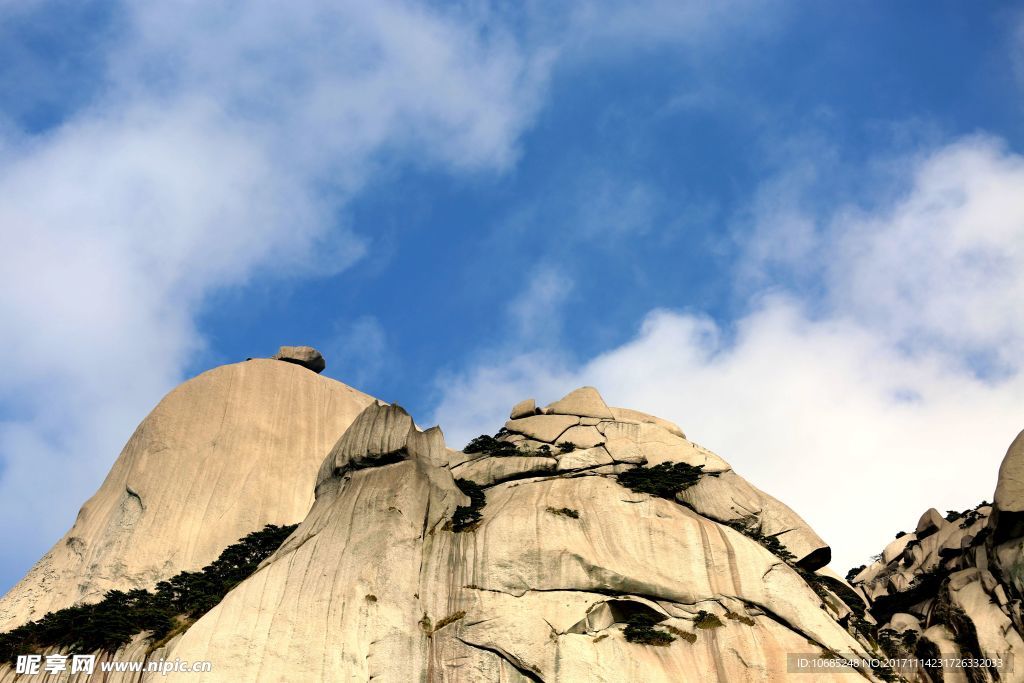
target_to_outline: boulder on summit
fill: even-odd
[[[326,367],[326,361],[320,352],[315,348],[308,346],[281,346],[278,353],[271,357],[275,360],[279,360],[303,366],[317,373],[321,373]]]

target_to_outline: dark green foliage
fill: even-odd
[[[945,519],[948,522],[952,522],[957,520],[962,517],[963,513],[953,510],[948,510]]]
[[[768,550],[788,564],[793,564],[797,558],[780,542],[776,535],[764,535],[757,524],[756,518],[749,517],[743,519],[727,523],[727,525],[739,532],[756,541]]]
[[[176,616],[184,615],[194,620],[219,603],[227,592],[254,572],[257,566],[279,547],[297,525],[280,527],[268,525],[262,530],[251,533],[222,552],[218,559],[198,572],[182,572],[169,580],[158,583],[155,592],[139,589],[128,591],[109,591],[99,603],[75,606],[47,614],[41,619],[0,635],[0,661],[13,661],[17,655],[37,652],[53,646],[79,652],[91,652],[97,650],[114,651],[129,642],[134,635],[149,630],[152,641],[161,640],[172,628]]]
[[[510,456],[519,454],[519,450],[514,443],[499,440],[494,437],[487,435],[480,435],[472,440],[462,451],[467,454],[480,453],[493,456]]]
[[[558,444],[558,447],[561,453],[567,453],[572,452],[576,449],[576,445],[574,443],[566,441]]]
[[[650,614],[642,613],[637,613],[630,616],[624,629],[624,634],[627,642],[655,646],[667,646],[676,639],[672,634],[654,628],[660,621]]]
[[[902,538],[903,536],[907,535],[906,532],[902,531],[898,531],[895,536],[896,539]]]
[[[464,479],[457,479],[455,482],[462,492],[469,497],[471,502],[469,506],[458,506],[454,514],[451,524],[451,530],[457,532],[470,531],[478,525],[482,517],[480,511],[486,503],[485,491],[477,483]]]
[[[617,478],[619,483],[634,492],[645,493],[672,500],[677,493],[697,483],[701,479],[703,466],[694,466],[684,463],[662,463],[653,467],[638,467],[619,474]]]
[[[841,581],[827,575],[807,572],[813,576],[813,580],[825,587],[829,590],[845,603],[858,618],[864,618],[867,607],[860,595],[854,591]]]
[[[745,615],[742,615],[734,612],[728,611],[725,616],[731,620],[738,621],[748,626],[755,626],[755,620]]]
[[[866,565],[860,565],[860,566],[849,569],[845,576],[847,581],[852,582],[855,577],[863,570],[866,568]]]
[[[928,662],[936,663],[943,658],[941,652],[935,643],[929,640],[922,639],[917,642],[916,653],[916,657],[923,661],[922,664],[930,677],[935,683],[943,683],[944,679],[942,671],[942,666],[928,666]]]
[[[905,591],[887,594],[880,596],[873,602],[871,611],[878,623],[886,623],[896,612],[908,612],[912,606],[925,599],[933,597],[938,594],[941,585],[949,573],[938,566],[931,570],[921,574],[914,579]]]
[[[466,613],[463,609],[447,616],[439,621],[436,625],[433,630],[435,632],[465,617]]]
[[[696,642],[697,638],[696,634],[682,630],[670,625],[665,625],[664,628],[672,634],[690,643]]]
[[[697,628],[708,629],[718,628],[724,626],[723,622],[715,615],[701,609],[697,614],[694,623]]]
[[[573,509],[567,508],[565,507],[556,509],[556,508],[550,506],[546,508],[547,512],[552,514],[559,515],[567,517],[574,519],[578,519],[580,516],[578,511]]]

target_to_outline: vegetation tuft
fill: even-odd
[[[731,611],[727,611],[725,617],[731,620],[738,621],[748,626],[755,626],[755,620],[745,615],[742,615]]]
[[[456,479],[455,483],[463,493],[469,497],[471,502],[469,506],[458,506],[451,522],[451,530],[455,532],[471,531],[479,524],[482,518],[481,511],[486,503],[485,491],[479,485],[472,481],[464,479]]]
[[[684,463],[672,463],[668,462],[651,467],[636,467],[618,475],[617,479],[620,484],[635,492],[646,493],[670,500],[674,499],[675,494],[697,483],[703,474],[703,465],[694,466]]]
[[[752,516],[726,523],[733,529],[756,541],[772,553],[788,564],[793,564],[796,558],[775,535],[766,535],[761,531],[756,517]]]
[[[660,622],[653,616],[645,613],[638,613],[630,616],[624,629],[624,634],[627,641],[631,643],[656,646],[666,646],[672,643],[676,638],[671,634],[657,629],[656,625]]]
[[[518,447],[513,442],[502,441],[489,435],[480,435],[472,440],[464,447],[463,452],[467,454],[479,453],[492,456],[512,456],[520,454]]]
[[[574,519],[579,519],[580,515],[577,510],[565,507],[561,508],[549,507],[545,510],[552,514],[568,517]]]
[[[438,631],[447,626],[465,617],[466,613],[464,610],[459,610],[443,618],[434,626],[433,631],[434,632]]]
[[[700,610],[697,614],[694,623],[697,628],[708,629],[718,628],[724,626],[723,622],[715,615],[704,610]]]
[[[568,453],[572,452],[576,449],[576,445],[573,442],[565,441],[557,444],[559,449],[561,453]]]
[[[224,550],[213,563],[196,572],[182,572],[167,581],[158,582],[155,592],[140,589],[107,592],[102,600],[96,604],[79,605],[49,613],[37,621],[30,622],[0,636],[0,661],[14,661],[18,654],[37,652],[50,647],[57,647],[79,652],[114,651],[126,644],[137,634],[148,631],[151,642],[160,642],[174,630],[180,631],[218,604],[229,591],[254,572],[259,564],[273,553],[298,525],[284,526],[267,525],[264,529],[249,534]]]

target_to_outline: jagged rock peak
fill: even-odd
[[[544,412],[548,414],[563,415],[571,415],[603,419],[613,419],[613,414],[595,387],[584,386],[571,392],[561,399],[552,403],[545,408]]]
[[[318,486],[340,470],[352,467],[367,466],[377,461],[390,458],[406,448],[410,433],[414,428],[412,419],[402,407],[396,404],[387,405],[377,401],[366,407],[358,416],[346,432],[342,435],[324,460],[319,473],[316,484]]]
[[[994,496],[994,502],[1001,512],[1019,512],[1024,511],[1024,431],[1021,431],[1011,444],[1000,466],[997,486]]]
[[[948,511],[945,516],[932,507],[923,514],[913,532],[900,532],[869,565],[851,569],[848,575],[855,590],[866,599],[870,615],[878,622],[877,637],[889,656],[914,661],[969,659],[985,662],[1000,659],[1016,667],[1024,655],[1024,619],[1021,612],[1024,601],[1024,495],[1024,433],[1012,443],[1001,466],[993,505],[983,502],[965,511]],[[908,681],[974,681],[1023,680],[1019,670],[982,665],[967,672],[959,669],[904,671]]]
[[[317,373],[321,373],[326,367],[326,361],[320,352],[315,348],[308,346],[281,346],[278,353],[271,357],[274,359],[296,364],[307,368]]]

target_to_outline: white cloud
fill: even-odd
[[[914,161],[907,190],[894,202],[868,209],[837,208],[823,224],[798,215],[809,263],[789,265],[819,274],[815,287],[757,297],[746,315],[725,328],[707,318],[669,311],[652,311],[633,340],[585,362],[571,365],[557,351],[532,353],[509,359],[494,357],[456,377],[443,378],[448,389],[434,416],[455,444],[501,425],[513,403],[530,395],[545,403],[582,384],[597,385],[610,403],[640,409],[678,421],[691,438],[718,452],[755,484],[795,508],[833,545],[834,565],[842,571],[879,551],[897,530],[911,528],[925,508],[960,509],[992,496],[999,463],[1010,441],[1023,426],[1024,372],[1020,357],[1020,317],[1016,315],[1024,282],[1024,197],[1020,192],[1022,160],[989,138],[967,138]],[[977,358],[999,358],[1002,373],[980,372]],[[761,211],[760,220],[779,218],[771,211]],[[753,233],[771,241],[771,230]],[[750,253],[762,256],[767,252],[756,245]]]
[[[108,45],[104,86],[57,128],[33,135],[7,129],[0,150],[0,324],[8,360],[0,379],[0,518],[0,544],[11,549],[0,568],[5,583],[13,580],[71,523],[76,509],[95,488],[136,423],[182,375],[189,357],[205,344],[194,317],[212,291],[256,278],[332,273],[344,269],[363,254],[372,235],[352,233],[338,214],[382,164],[409,163],[459,171],[503,170],[516,160],[518,136],[540,106],[547,68],[544,49],[527,49],[484,12],[434,10],[404,3],[223,4],[191,2],[167,6],[150,3],[125,5],[116,44]]]

